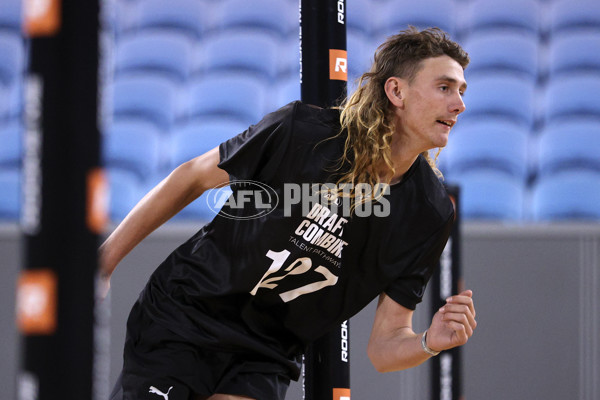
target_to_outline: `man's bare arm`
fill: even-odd
[[[369,341],[367,352],[372,363],[379,372],[386,372],[406,369],[419,365],[432,356],[424,351],[421,342],[423,333],[416,334],[412,328],[412,321],[413,311],[400,305],[383,293],[378,304],[373,327]],[[427,332],[426,343],[431,350],[438,351],[445,350],[465,344],[472,335],[476,327],[475,312],[471,291],[467,290],[448,299],[446,305],[435,314]]]
[[[172,173],[149,192],[130,212],[111,234],[102,245],[99,252],[100,262],[99,272],[104,284],[101,295],[104,296],[109,287],[109,279],[119,262],[136,246],[147,236],[171,218],[207,190],[229,181],[229,175],[217,166],[219,162],[219,150],[216,148],[177,167]]]

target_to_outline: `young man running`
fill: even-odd
[[[212,399],[284,399],[290,379],[299,379],[300,357],[307,345],[360,310],[379,295],[379,301],[367,352],[375,368],[383,373],[417,366],[438,352],[465,344],[477,326],[471,290],[452,296],[434,316],[427,332],[414,333],[411,319],[448,238],[455,210],[439,180],[429,149],[445,147],[450,131],[465,108],[462,98],[466,85],[463,72],[469,61],[468,55],[439,29],[419,31],[412,28],[389,38],[376,52],[372,69],[362,76],[358,89],[339,109],[322,109],[296,101],[266,116],[262,121],[216,148],[178,167],[134,208],[101,247],[101,271],[108,289],[110,276],[117,265],[140,241],[204,192],[228,181],[233,189],[233,199],[244,199],[242,192],[255,183],[279,200],[267,213],[256,212],[261,207],[239,207],[240,202],[227,202],[220,214],[174,252],[156,269],[132,310],[128,321],[122,377],[115,387],[113,399],[147,399],[149,393],[168,393],[169,400]]]

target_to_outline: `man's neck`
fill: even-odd
[[[402,140],[400,135],[397,132],[392,139],[391,148],[391,157],[395,171],[394,175],[390,183],[392,184],[400,182],[405,173],[409,170],[421,152],[410,147],[410,144]]]

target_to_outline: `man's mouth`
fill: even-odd
[[[453,126],[456,122],[457,121],[449,120],[437,120],[437,122],[447,126],[449,127],[453,127]]]

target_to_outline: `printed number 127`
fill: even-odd
[[[278,282],[291,275],[299,275],[308,272],[312,266],[311,258],[303,257],[297,259],[286,268],[287,274],[282,276],[270,277],[269,276],[279,271],[290,255],[289,250],[284,250],[280,252],[276,252],[269,250],[266,256],[273,261],[270,267],[258,283],[250,293],[255,296],[259,288],[274,289],[278,286]],[[280,296],[284,302],[288,302],[302,295],[315,292],[325,287],[337,284],[338,277],[330,272],[328,269],[322,266],[318,266],[314,271],[324,276],[325,279],[314,282],[280,294]]]

